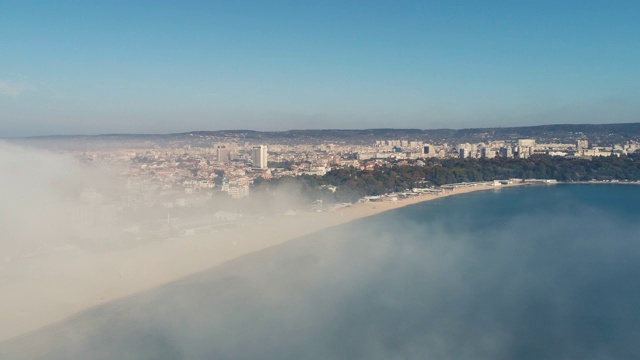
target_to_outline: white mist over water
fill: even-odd
[[[548,358],[625,359],[640,356],[640,349],[633,335],[638,332],[640,289],[635,280],[640,274],[638,231],[640,188],[629,186],[561,186],[511,189],[490,193],[479,193],[427,203],[371,218],[246,256],[228,264],[160,288],[86,312],[73,319],[0,346],[0,354],[10,354],[12,358],[177,359],[217,358],[394,359],[436,358],[441,359],[531,359]]]

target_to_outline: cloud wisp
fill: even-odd
[[[32,90],[34,87],[22,81],[18,81],[0,80],[0,96],[11,97],[17,97],[22,95]]]

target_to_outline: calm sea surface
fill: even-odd
[[[255,253],[212,270],[143,294],[87,311],[70,320],[0,346],[0,358],[53,359],[640,359],[640,186],[612,185],[558,185],[507,189],[463,195],[425,203],[359,221],[297,241]]]

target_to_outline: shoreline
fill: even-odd
[[[615,182],[609,181],[576,181],[574,182],[557,182],[557,184],[573,184],[594,185],[603,185],[601,184],[608,185],[640,185],[640,181],[613,181]]]
[[[505,185],[495,186],[485,184],[449,190],[439,194],[424,194],[420,196],[392,201],[358,203],[332,211],[319,213],[307,212],[291,216],[277,215],[257,219],[248,225],[209,235],[197,235],[164,239],[127,248],[100,252],[92,252],[79,249],[74,249],[22,259],[8,265],[4,280],[0,276],[0,290],[5,295],[0,302],[0,325],[0,343],[63,320],[90,308],[179,280],[186,277],[221,265],[239,257],[316,233],[323,230],[382,213],[442,198],[475,192],[528,185],[521,183]]]

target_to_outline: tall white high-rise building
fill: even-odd
[[[229,152],[226,146],[220,145],[219,144],[216,148],[216,155],[217,161],[222,162],[228,161],[229,159]]]
[[[263,145],[259,145],[261,146],[257,146],[253,147],[252,156],[253,166],[256,168],[264,169],[268,167],[267,165],[267,161],[268,153],[267,146]]]

